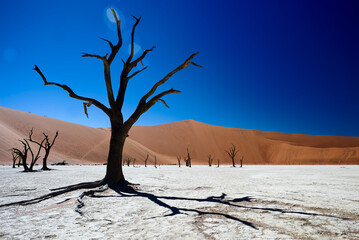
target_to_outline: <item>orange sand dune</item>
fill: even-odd
[[[291,134],[221,127],[210,125],[190,120],[149,127],[142,127],[138,126],[132,129],[130,133],[131,138],[153,150],[170,155],[179,156],[185,156],[187,147],[194,158],[194,163],[201,164],[207,164],[207,155],[211,154],[214,158],[214,164],[219,159],[221,163],[229,164],[230,160],[225,152],[233,143],[241,150],[238,154],[237,163],[243,155],[245,164],[359,164],[359,137],[316,136],[299,134]]]
[[[176,156],[184,157],[188,148],[193,159],[193,164],[207,164],[207,155],[212,154],[215,165],[218,158],[221,164],[229,164],[230,160],[224,151],[230,147],[232,143],[239,147],[240,151],[236,160],[238,165],[240,157],[244,156],[244,164],[359,164],[359,137],[315,136],[299,134],[290,134],[230,128],[209,125],[191,120],[149,127],[136,126],[132,128],[125,146],[124,157],[136,158],[136,164],[143,164],[146,154],[150,155],[148,164],[153,164],[155,155],[159,164],[177,164]],[[59,130],[59,136],[50,155],[49,162],[55,162],[65,160],[70,163],[106,163],[110,133],[109,129],[85,127],[81,125],[32,114],[6,108],[0,106],[0,163],[11,163],[11,156],[9,150],[12,146],[21,147],[18,139],[26,137],[30,129],[34,127],[34,139],[40,139],[43,131],[53,137],[56,131]]]

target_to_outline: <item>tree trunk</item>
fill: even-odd
[[[22,159],[22,164],[25,172],[29,172],[29,169],[27,165],[26,160],[27,156],[25,155]]]
[[[110,188],[115,189],[119,189],[124,183],[125,185],[125,180],[122,169],[122,158],[123,150],[125,142],[127,136],[127,132],[123,131],[122,124],[117,124],[111,121],[111,137],[108,156],[106,173],[105,180]]]
[[[48,152],[45,148],[45,155],[43,159],[43,163],[42,170],[50,170],[47,166],[47,159],[49,155],[49,150]]]

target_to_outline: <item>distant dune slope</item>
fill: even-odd
[[[184,121],[150,127],[136,126],[132,128],[125,146],[124,157],[136,158],[136,164],[143,164],[146,154],[150,154],[148,164],[153,164],[155,155],[159,164],[177,164],[176,156],[184,157],[188,148],[195,164],[207,164],[207,155],[212,154],[216,165],[219,158],[221,164],[229,164],[230,160],[224,151],[234,144],[241,149],[236,159],[238,165],[240,157],[244,156],[244,164],[359,164],[359,137],[315,136],[299,134],[290,134],[230,128],[209,125],[191,120]],[[34,139],[42,138],[42,132],[48,133],[52,139],[57,129],[60,134],[50,155],[50,162],[55,162],[65,160],[71,163],[106,163],[110,133],[109,129],[85,127],[81,125],[1,107],[0,108],[0,163],[11,163],[11,156],[9,150],[12,146],[21,147],[18,139],[26,137],[32,127],[34,131]]]
[[[241,156],[244,156],[244,163],[249,164],[359,164],[359,137],[316,136],[297,134],[290,134],[230,128],[209,125],[191,120],[149,127],[142,127],[138,126],[130,131],[130,137],[140,143],[155,151],[161,152],[169,155],[184,156],[188,147],[190,152],[195,159],[195,163],[206,163],[208,154],[212,154],[215,164],[219,158],[220,163],[230,163],[230,160],[224,151],[234,144],[240,149],[237,162]]]

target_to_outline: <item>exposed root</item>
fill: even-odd
[[[93,196],[95,193],[102,192],[106,191],[109,188],[107,184],[98,189],[86,191],[81,193],[81,194],[77,199],[77,204],[75,210],[77,212],[81,215],[85,214],[79,209],[86,205],[85,204],[82,199],[86,196]]]
[[[15,205],[26,205],[38,203],[40,202],[59,195],[77,190],[82,189],[87,189],[100,187],[106,184],[106,180],[102,178],[102,180],[92,182],[88,182],[77,184],[55,189],[52,189],[53,192],[43,195],[39,197],[27,200],[19,201],[10,203],[2,204],[1,203],[0,207],[3,207]]]
[[[103,185],[105,185],[106,181],[107,180],[103,179],[101,180],[100,180],[92,182],[85,182],[77,184],[67,186],[63,187],[50,189],[50,191],[55,191],[68,189],[72,189],[74,188],[75,190],[80,189],[86,189],[99,187]]]

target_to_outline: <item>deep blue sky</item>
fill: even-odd
[[[114,89],[117,89],[121,66],[121,58],[127,59],[130,33],[134,21],[130,15],[143,16],[137,29],[135,42],[140,48],[140,52],[153,45],[157,47],[143,62],[150,67],[129,83],[124,112],[126,117],[134,110],[140,97],[157,81],[188,57],[192,52],[201,52],[194,61],[206,67],[202,69],[190,67],[177,74],[160,89],[166,90],[172,87],[183,92],[179,94],[168,95],[165,99],[171,108],[167,109],[160,103],[143,115],[136,125],[153,125],[188,119],[192,119],[210,124],[223,126],[293,133],[359,136],[359,1],[286,1],[197,1],[193,0],[177,1],[108,1],[104,0],[68,1],[0,1],[0,77],[1,81],[0,96],[0,106],[11,108],[95,127],[109,127],[108,117],[95,107],[89,108],[89,119],[84,116],[82,102],[68,97],[66,92],[54,86],[43,86],[42,80],[31,68],[37,63],[49,80],[69,85],[77,94],[96,98],[107,104],[102,64],[98,59],[80,57],[82,52],[104,55],[109,49],[107,44],[98,38],[103,37],[116,41],[115,25],[106,17],[106,9],[114,7],[121,17],[124,44],[112,67]]]

